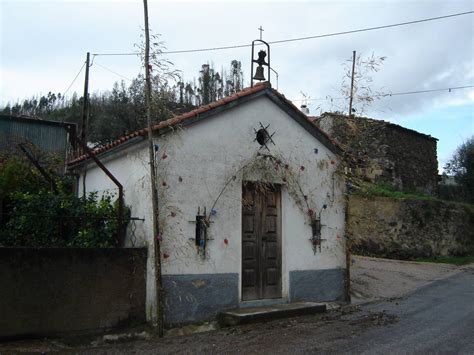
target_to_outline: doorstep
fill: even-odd
[[[279,304],[268,306],[239,308],[218,313],[217,318],[220,326],[232,326],[265,321],[282,318],[309,315],[326,312],[326,303],[304,302],[298,302],[294,303]]]

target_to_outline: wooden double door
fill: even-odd
[[[281,298],[282,273],[281,230],[281,190],[280,185],[273,185],[244,182],[243,186],[242,207],[242,300],[252,300],[272,298]]]

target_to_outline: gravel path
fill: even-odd
[[[352,256],[351,264],[351,295],[353,304],[358,304],[370,301],[402,297],[402,296],[434,281],[443,279],[453,275],[472,266],[467,266],[461,267],[449,264],[429,263],[425,263],[357,256]]]

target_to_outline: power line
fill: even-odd
[[[462,89],[473,88],[474,86],[474,85],[471,85],[467,86],[462,86],[446,88],[439,89],[423,90],[415,91],[403,92],[391,93],[372,95],[375,97],[381,97],[394,96],[403,95],[416,94],[434,92],[444,91],[448,91],[450,92],[454,90],[458,90]]]
[[[417,94],[434,92],[447,91],[451,92],[451,91],[470,88],[474,88],[474,85],[469,85],[467,86],[461,86],[444,88],[436,89],[425,90],[411,91],[391,93],[387,93],[377,94],[371,95],[371,97],[386,97],[404,95]],[[348,99],[345,97],[332,97],[328,96],[325,98],[319,98],[297,99],[290,99],[290,101],[318,101],[333,100],[337,100]]]
[[[298,41],[321,38],[344,35],[350,34],[370,31],[403,26],[420,23],[438,20],[472,14],[474,11],[469,11],[465,12],[447,15],[404,22],[386,25],[365,28],[353,30],[317,35],[280,40],[267,42],[270,44],[277,44]],[[251,44],[241,44],[243,45],[238,45],[192,49],[168,51],[163,51],[162,54],[177,54],[224,50],[251,47]],[[97,53],[93,55],[112,56],[122,56],[139,55],[139,52],[132,52],[130,53]]]
[[[474,11],[467,11],[469,12],[458,13],[454,14],[423,19],[405,22],[393,24],[379,26],[347,31],[331,33],[327,34],[311,36],[284,40],[274,41],[269,43],[273,44],[304,40],[320,38],[350,34],[370,31],[395,27],[408,25],[437,20],[454,17],[470,14],[472,14]]]
[[[65,91],[64,91],[63,96],[63,98],[75,82],[78,77],[82,71],[84,67],[86,64],[86,62],[84,62],[79,71],[76,75],[73,80]]]
[[[98,66],[118,76],[129,81],[131,81],[133,80],[120,74],[98,63],[94,63]]]

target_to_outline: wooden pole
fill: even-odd
[[[84,89],[82,111],[81,115],[80,136],[80,141],[87,143],[87,131],[89,111],[88,89],[89,83],[90,52],[87,52],[86,60],[85,75]],[[86,176],[87,174],[86,167],[84,167],[83,177],[82,181],[83,189],[83,196],[85,199],[86,193]],[[81,149],[79,152],[78,156],[85,152]]]
[[[353,61],[352,65],[351,84],[350,94],[349,111],[349,118],[352,114],[353,94],[354,80],[355,67],[356,55],[356,51],[353,51]]]
[[[90,54],[91,53],[87,52],[86,60],[85,77],[83,100],[83,101],[81,117],[80,134],[80,139],[82,142],[86,142],[86,137],[88,113],[88,96],[89,76],[90,58]]]
[[[161,258],[159,234],[160,232],[159,225],[158,195],[157,191],[155,159],[151,115],[151,91],[150,68],[149,58],[150,46],[149,33],[147,0],[143,0],[144,6],[145,38],[145,56],[144,61],[146,77],[145,90],[146,113],[147,117],[149,154],[152,207],[153,239],[155,267],[155,275],[157,307],[157,315],[156,320],[153,325],[157,326],[158,330],[158,334],[161,338],[163,335],[163,313],[162,290]]]

